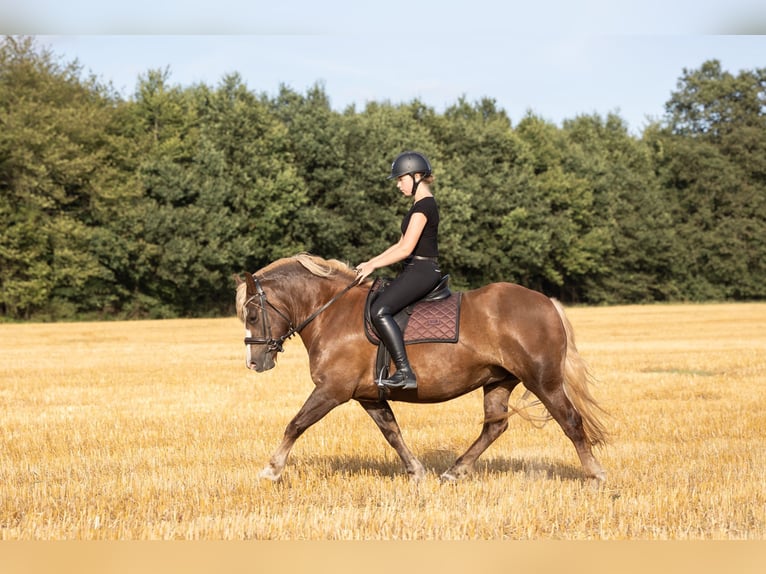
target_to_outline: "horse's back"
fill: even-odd
[[[464,293],[461,314],[461,337],[479,336],[485,339],[497,339],[498,344],[508,344],[509,339],[527,348],[531,352],[539,351],[534,346],[545,343],[549,345],[558,343],[565,346],[566,336],[560,317],[551,299],[544,294],[514,283],[500,282],[486,285]]]
[[[531,316],[539,319],[540,315],[547,315],[558,316],[555,308],[550,298],[541,293],[518,284],[506,282],[488,284],[474,290],[466,291],[463,295],[465,302],[478,309],[482,309],[487,313],[498,313],[506,317],[510,314],[520,317]]]

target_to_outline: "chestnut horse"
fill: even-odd
[[[607,433],[597,414],[602,410],[589,391],[589,377],[585,363],[577,352],[570,324],[559,302],[516,284],[496,283],[462,293],[459,339],[456,343],[419,343],[408,347],[409,358],[418,377],[417,391],[391,391],[390,399],[420,403],[444,402],[481,388],[484,394],[484,424],[478,438],[440,478],[454,481],[470,473],[478,457],[507,429],[509,395],[520,382],[537,397],[573,443],[587,478],[602,482],[606,476],[590,447],[606,443]],[[245,282],[238,278],[236,301],[237,313],[245,325],[246,366],[260,373],[272,368],[285,340],[298,332],[308,352],[311,376],[315,387],[298,413],[287,426],[281,443],[259,476],[278,481],[297,437],[336,407],[352,399],[357,401],[374,420],[391,446],[396,450],[412,480],[420,480],[427,474],[423,465],[408,448],[388,402],[380,398],[373,374],[377,348],[366,339],[363,324],[363,310],[371,281],[357,285],[355,272],[343,262],[302,254],[275,261],[253,275],[245,273]]]

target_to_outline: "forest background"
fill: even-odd
[[[410,206],[387,179],[392,159],[403,149],[417,149],[430,157],[437,177],[435,192],[441,208],[441,265],[457,290],[497,281],[514,281],[570,303],[613,304],[653,302],[762,300],[766,295],[766,68],[728,72],[714,59],[696,69],[683,69],[665,105],[665,115],[633,136],[619,114],[577,116],[555,125],[530,112],[515,126],[490,97],[472,103],[461,98],[440,114],[416,99],[408,103],[372,102],[334,112],[320,83],[301,94],[283,85],[274,97],[250,89],[236,72],[223,77],[217,86],[172,84],[169,69],[149,70],[138,78],[134,94],[127,98],[83,71],[79,62],[65,62],[31,37],[8,36],[0,40],[0,320],[75,320],[219,316],[233,313],[233,273],[256,270],[272,260],[302,251],[357,264],[398,239],[400,215]]]

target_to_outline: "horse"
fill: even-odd
[[[587,480],[602,484],[607,474],[594,456],[592,447],[606,445],[609,436],[601,417],[606,413],[590,392],[591,374],[576,348],[572,327],[559,301],[513,283],[493,283],[462,293],[459,336],[457,343],[421,343],[409,346],[408,355],[419,380],[416,392],[391,390],[389,397],[381,397],[374,379],[376,347],[367,340],[364,330],[364,305],[372,280],[359,281],[355,271],[342,261],[301,253],[272,262],[254,274],[246,273],[244,281],[236,275],[236,311],[245,328],[246,367],[259,373],[273,368],[286,340],[298,333],[307,351],[314,389],[286,428],[280,444],[258,477],[274,481],[280,480],[293,444],[309,428],[336,407],[354,399],[367,412],[399,456],[410,479],[417,482],[426,476],[426,469],[406,445],[388,400],[438,404],[481,388],[483,392],[484,422],[479,436],[440,478],[444,481],[455,481],[469,476],[477,459],[508,427],[510,393],[520,383],[536,397],[574,445]]]

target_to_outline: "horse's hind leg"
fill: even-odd
[[[406,445],[402,436],[400,428],[390,407],[386,401],[373,402],[359,401],[361,405],[375,422],[388,442],[397,452],[405,466],[406,471],[413,481],[420,481],[425,476],[426,471],[421,462],[417,459]]]
[[[508,403],[511,391],[518,382],[515,378],[513,381],[505,381],[484,386],[484,408],[485,420],[480,435],[464,454],[458,458],[452,466],[440,476],[443,481],[454,481],[463,478],[472,472],[475,463],[478,458],[508,427]]]
[[[552,390],[547,390],[543,392],[533,391],[560,426],[566,435],[574,445],[583,468],[586,477],[598,483],[604,482],[606,478],[606,473],[593,454],[591,445],[588,441],[583,425],[582,418],[566,395],[562,386],[558,385]]]

